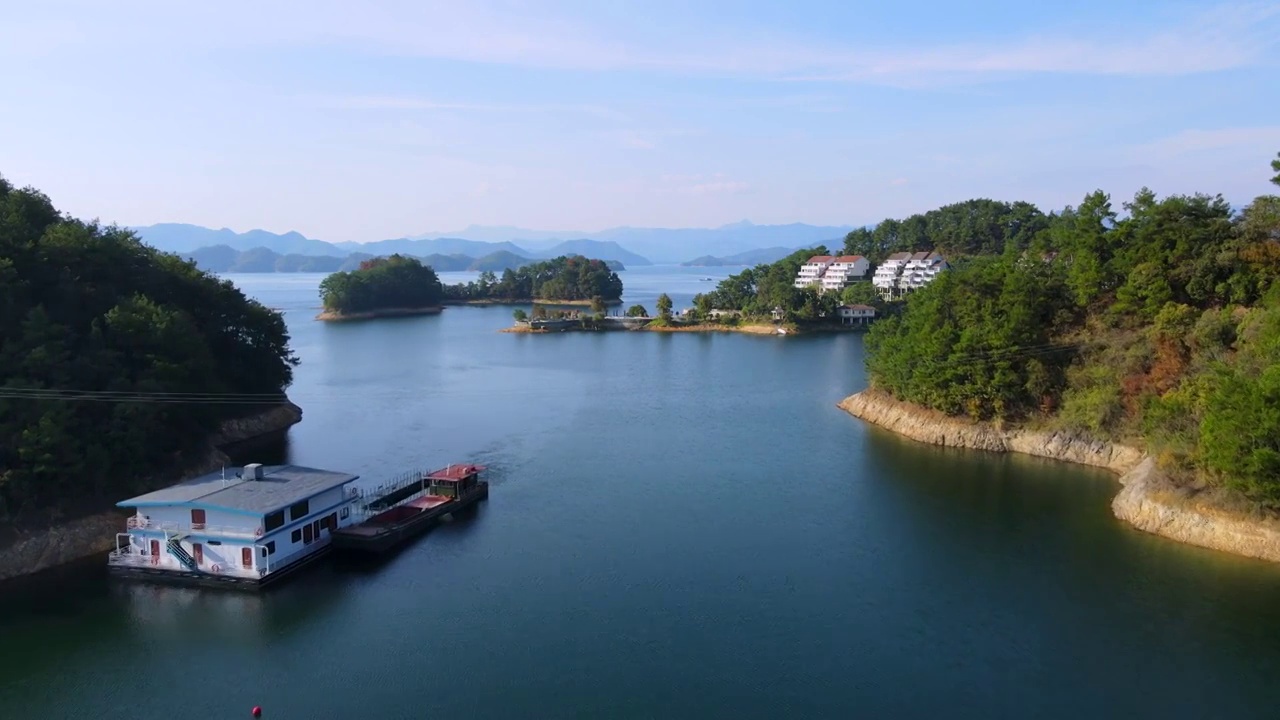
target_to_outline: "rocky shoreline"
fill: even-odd
[[[114,548],[115,534],[124,530],[124,513],[113,507],[98,513],[55,524],[37,531],[21,532],[16,539],[0,548],[0,581],[26,576],[89,557],[106,553]],[[173,483],[174,476],[189,477],[207,473],[232,463],[224,448],[283,432],[302,419],[302,409],[291,402],[287,402],[243,418],[226,421],[210,439],[198,461],[188,464],[181,471],[157,477],[154,484],[158,487]]]
[[[992,424],[957,418],[897,400],[883,392],[868,389],[844,399],[837,405],[849,414],[919,442],[943,446],[1002,452],[1014,452],[1105,468],[1119,475],[1121,489],[1111,504],[1115,516],[1140,530],[1193,545],[1280,563],[1280,520],[1260,515],[1252,515],[1224,507],[1210,495],[1177,487],[1157,466],[1154,459],[1138,448],[1100,441],[1071,433],[999,428]]]

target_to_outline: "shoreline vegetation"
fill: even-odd
[[[1124,444],[1095,440],[1082,433],[1026,428],[1000,428],[991,423],[953,416],[896,399],[881,391],[868,389],[845,398],[837,406],[857,418],[917,442],[940,446],[992,452],[1012,452],[1107,469],[1116,475],[1120,488],[1110,504],[1114,516],[1139,530],[1183,543],[1272,562],[1280,562],[1280,517],[1245,504],[1225,493],[1181,486],[1160,469],[1156,459],[1143,449]]]
[[[1177,195],[1160,198],[1144,187],[1119,212],[1102,190],[1089,193],[1078,206],[1047,214],[1029,205],[975,201],[849,233],[845,251],[864,250],[874,263],[896,249],[951,251],[952,269],[910,295],[899,311],[872,326],[864,344],[869,383],[875,392],[846,400],[845,410],[926,442],[1059,456],[1035,439],[1089,438],[1097,446],[1141,448],[1141,458],[1120,469],[1124,488],[1112,504],[1116,515],[1142,529],[1185,542],[1280,562],[1280,374],[1280,195],[1262,195],[1238,211],[1220,195]],[[872,397],[904,403],[891,412],[866,405]],[[987,217],[983,222],[956,223],[954,217]],[[1280,155],[1270,163],[1280,186]]]

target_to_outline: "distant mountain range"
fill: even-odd
[[[706,255],[680,264],[689,267],[751,266],[773,263],[795,252],[798,248],[778,246],[758,249],[721,257]]]
[[[352,253],[341,255],[308,255],[296,253],[281,254],[263,246],[242,251],[227,245],[216,245],[178,253],[195,261],[198,267],[211,272],[222,273],[317,272],[330,273],[357,269],[362,262],[376,256],[368,253]],[[467,271],[491,271],[497,273],[536,262],[539,258],[531,258],[500,250],[478,258],[459,253],[447,255],[435,254],[419,257],[438,272]],[[607,259],[609,267],[615,270],[625,270],[624,263]]]
[[[576,253],[595,258],[620,261],[630,266],[681,262],[696,256],[728,257],[760,248],[809,246],[817,243],[838,244],[852,226],[816,226],[798,223],[786,225],[757,225],[744,221],[716,228],[646,228],[618,227],[594,233],[531,230],[513,227],[472,226],[452,233],[426,233],[413,237],[362,243],[328,243],[291,232],[282,235],[256,229],[241,234],[225,228],[219,230],[184,224],[162,224],[133,228],[147,243],[162,250],[184,253],[208,246],[224,245],[242,251],[263,247],[280,254],[344,257],[352,253],[383,255],[397,252],[419,256],[463,254],[478,258],[501,250],[529,258],[547,258]]]
[[[580,239],[563,241],[532,251],[508,242],[488,242],[454,238],[420,239],[401,238],[364,243],[330,243],[308,238],[296,232],[277,234],[261,230],[238,233],[228,229],[215,230],[193,225],[175,223],[130,228],[145,242],[160,250],[187,255],[210,247],[223,247],[242,252],[265,249],[278,254],[316,257],[345,258],[353,254],[362,254],[368,257],[398,253],[423,258],[427,257],[463,255],[473,259],[486,257],[496,252],[504,252],[531,260],[552,258],[564,255],[580,255],[596,259],[621,262],[627,265],[652,265],[651,261],[620,246],[615,242]]]
[[[601,241],[611,241],[643,253],[656,262],[677,263],[697,255],[724,256],[772,246],[804,247],[819,243],[839,243],[854,226],[816,226],[800,223],[781,225],[757,225],[744,220],[715,228],[652,228],[618,227],[593,233],[574,231],[539,231],[507,226],[471,226],[459,231],[443,233],[424,233],[414,237],[420,239],[447,237],[488,242],[512,242],[527,248],[540,249],[564,239],[573,238]]]

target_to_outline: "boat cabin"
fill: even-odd
[[[485,468],[479,465],[469,464],[451,465],[444,469],[429,473],[426,478],[429,484],[426,494],[454,499],[463,497],[476,488],[479,482],[479,475]]]
[[[116,548],[108,560],[111,571],[126,575],[218,576],[228,580],[259,581],[327,550],[332,532],[357,520],[354,508],[360,495],[352,485],[358,475],[290,465],[270,466],[251,463],[238,472],[216,472],[116,503],[119,507],[134,508],[136,513],[127,520],[127,532],[117,534]]]

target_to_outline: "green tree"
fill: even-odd
[[[868,281],[854,283],[844,288],[840,294],[840,304],[853,305],[860,304],[874,306],[881,305],[881,300],[873,284]]]
[[[673,306],[671,298],[667,294],[663,293],[657,298],[656,305],[659,317],[664,321],[670,321],[672,317],[672,312]]]
[[[627,317],[647,318],[648,314],[646,309],[643,305],[636,304],[627,309],[626,314]]]
[[[599,295],[593,295],[590,301],[590,308],[593,313],[597,315],[603,315],[606,310],[606,305],[603,297]]]
[[[1273,171],[1277,173],[1270,181],[1276,185],[1280,185],[1280,153],[1277,153],[1277,158],[1271,161],[1271,167]]]
[[[518,308],[513,311],[513,317],[516,322],[523,322],[528,320],[528,316],[525,310]]]

